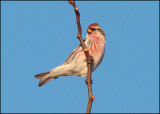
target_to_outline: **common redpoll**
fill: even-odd
[[[48,82],[49,81],[53,79],[55,79],[59,77],[60,76],[65,76],[72,75],[76,76],[85,77],[87,76],[88,69],[86,59],[86,57],[82,47],[81,44],[70,54],[70,55],[63,64],[47,72],[39,74],[36,75],[35,78],[40,79],[39,86],[41,86]],[[94,71],[101,62],[103,58],[105,50],[105,45],[106,41],[105,38],[105,34],[104,32],[99,25],[100,24],[94,23],[90,25],[89,26],[87,30],[87,35],[84,43],[85,43],[86,46],[89,52],[90,56],[92,56],[93,60],[91,67],[92,67],[92,72]]]

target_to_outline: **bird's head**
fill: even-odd
[[[105,36],[105,34],[103,30],[101,28],[98,23],[94,23],[90,25],[89,24],[87,31],[88,34],[92,34],[93,33],[98,32],[102,35]]]

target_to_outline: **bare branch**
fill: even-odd
[[[86,83],[88,87],[88,104],[86,113],[90,113],[91,111],[92,103],[95,98],[92,93],[92,88],[91,83],[92,85],[91,76],[91,70],[92,58],[89,54],[88,50],[85,44],[84,43],[83,39],[82,38],[82,30],[80,22],[80,16],[79,9],[76,5],[75,0],[68,0],[68,2],[72,5],[74,9],[76,14],[76,18],[78,30],[78,35],[76,36],[79,40],[82,46],[86,56],[87,60],[88,73],[87,76]]]

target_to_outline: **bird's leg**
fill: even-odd
[[[88,83],[87,77],[85,81],[86,83],[87,85]],[[93,80],[92,79],[90,83],[93,84]]]

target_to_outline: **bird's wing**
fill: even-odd
[[[73,51],[69,56],[64,63],[70,63],[73,59],[75,56],[77,52],[82,50],[82,45],[80,43],[74,51],[73,49]],[[89,39],[85,39],[84,42],[87,48],[91,43],[91,40]]]
[[[73,60],[74,56],[78,50],[82,50],[82,47],[80,43],[74,51],[73,49],[73,51],[65,61],[65,63],[70,63],[71,60]]]

